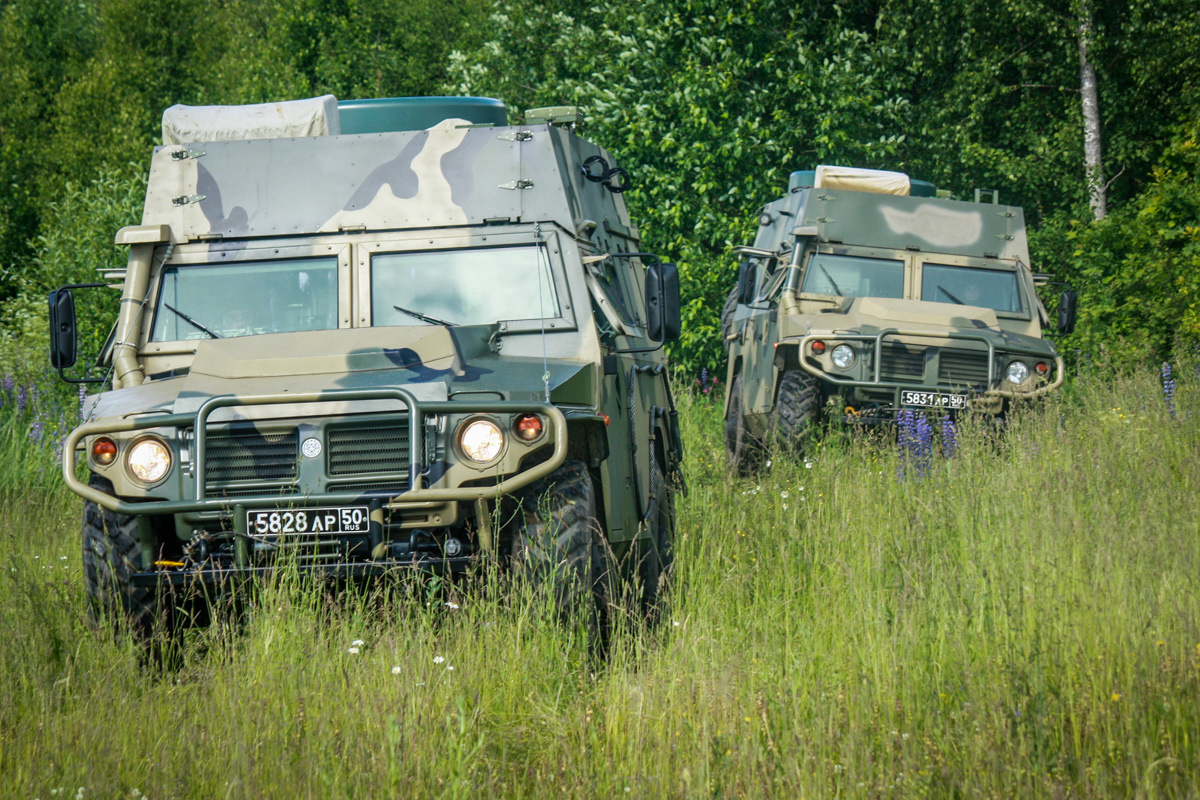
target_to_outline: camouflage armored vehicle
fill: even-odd
[[[142,222],[116,232],[116,243],[130,248],[126,269],[105,276],[121,293],[119,316],[100,363],[111,366],[109,383],[85,402],[86,421],[65,440],[62,475],[84,502],[83,551],[87,592],[95,610],[129,619],[139,633],[168,617],[185,590],[202,584],[208,594],[270,570],[284,555],[300,569],[350,578],[414,568],[452,573],[489,558],[551,585],[563,606],[585,603],[604,582],[613,558],[638,567],[648,606],[670,561],[676,479],[682,449],[661,344],[679,335],[678,275],[674,267],[642,251],[621,194],[631,179],[610,154],[576,135],[577,110],[564,107],[527,111],[524,124],[511,126],[500,101],[477,98],[408,98],[342,102],[327,98],[247,107],[173,107],[164,114],[164,144],[153,152]],[[63,371],[77,360],[73,285],[51,294],[52,364]]]
[[[761,208],[755,245],[739,248],[743,261],[723,313],[722,328],[729,354],[726,402],[726,446],[731,465],[742,468],[751,464],[769,436],[798,445],[809,427],[828,416],[858,423],[887,422],[905,407],[952,414],[968,409],[1001,415],[1013,400],[1038,397],[1062,384],[1063,363],[1042,333],[1049,316],[1036,294],[1021,208],[991,202],[964,202],[938,198],[933,185],[892,172],[823,166],[791,174],[788,194]],[[1060,329],[1067,333],[1074,324],[1074,294],[1067,291],[1060,303]]]

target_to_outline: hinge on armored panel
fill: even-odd
[[[189,147],[177,150],[171,152],[171,158],[176,161],[179,161],[187,159],[197,159],[205,155],[205,152],[191,149]]]
[[[526,125],[547,124],[567,127],[572,129],[583,122],[583,115],[577,106],[553,106],[526,110],[524,116]]]
[[[502,141],[512,141],[523,142],[532,140],[533,136],[532,131],[521,130],[516,131],[511,131],[496,137]]]
[[[534,186],[534,182],[529,179],[522,179],[500,184],[497,188],[512,190],[522,190],[531,188]]]
[[[176,207],[184,206],[193,203],[197,203],[206,199],[206,196],[197,194],[182,196],[177,196],[172,198],[172,205]]]

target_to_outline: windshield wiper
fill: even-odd
[[[937,289],[947,296],[950,299],[954,302],[961,305],[967,305],[965,303],[949,291],[942,286],[938,284]]]
[[[409,315],[430,324],[447,326],[452,327],[458,324],[416,311],[401,307],[397,305],[393,305],[393,309]]]
[[[222,336],[185,313],[164,302],[164,307],[173,312],[190,324],[209,335],[213,338],[218,339],[224,338]]]
[[[844,295],[830,274],[826,269],[823,264],[818,264],[821,271],[829,281],[836,294],[840,297],[844,296]]]

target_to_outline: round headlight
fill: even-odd
[[[152,438],[139,440],[129,451],[127,462],[130,471],[137,480],[149,484],[157,482],[165,476],[171,465],[171,455],[170,450],[166,444],[160,440]]]
[[[831,355],[834,365],[840,369],[846,369],[853,365],[855,358],[854,350],[849,345],[841,344],[833,348]]]
[[[481,463],[485,463],[494,459],[499,454],[504,443],[504,437],[499,427],[491,421],[480,419],[472,422],[463,429],[459,438],[460,447],[466,456],[472,460]]]
[[[1020,384],[1024,382],[1028,379],[1030,373],[1027,365],[1020,361],[1016,361],[1009,364],[1007,371],[1007,380],[1013,384]]]

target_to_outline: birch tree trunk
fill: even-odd
[[[1084,124],[1084,140],[1085,172],[1089,195],[1089,201],[1095,220],[1103,220],[1107,213],[1106,188],[1102,162],[1101,135],[1096,73],[1089,59],[1088,49],[1092,38],[1093,26],[1092,12],[1089,0],[1081,0],[1078,21],[1078,40],[1080,71],[1080,83]]]

